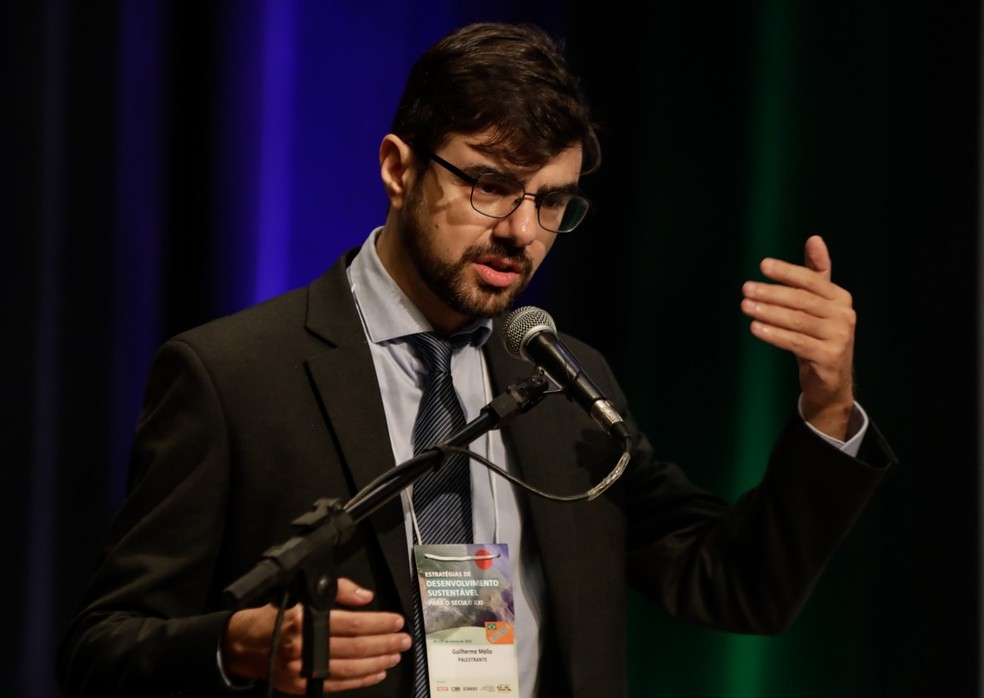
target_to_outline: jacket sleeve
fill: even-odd
[[[811,432],[798,414],[793,413],[774,445],[762,481],[732,504],[693,485],[677,465],[657,462],[646,438],[638,434],[633,470],[627,476],[625,507],[627,526],[627,573],[630,584],[662,605],[672,617],[733,632],[771,634],[787,630],[806,603],[822,571],[850,531],[896,458],[874,424],[870,424],[857,458],[849,456]]]
[[[67,696],[201,695],[214,693],[222,686],[215,653],[229,613],[220,609],[210,589],[224,528],[224,512],[229,489],[229,454],[223,408],[203,363],[187,344],[172,340],[159,351],[151,368],[142,412],[137,427],[130,467],[129,496],[110,526],[97,569],[83,597],[82,610],[71,624],[59,648],[58,675]]]

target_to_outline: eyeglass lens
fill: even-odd
[[[488,173],[480,175],[474,183],[472,195],[472,206],[480,213],[497,218],[505,218],[518,208],[527,194],[521,184],[510,178],[495,174]],[[587,200],[582,196],[568,192],[550,192],[536,198],[538,219],[541,226],[553,232],[570,232],[581,222],[588,208]]]

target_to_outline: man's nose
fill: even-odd
[[[540,230],[535,194],[525,193],[518,207],[496,225],[494,231],[497,236],[510,239],[516,246],[524,247],[532,243],[538,237]]]

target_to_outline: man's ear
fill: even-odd
[[[397,136],[388,133],[383,139],[379,149],[380,171],[381,178],[392,208],[399,209],[405,204],[407,192],[412,184],[414,173],[413,167],[414,155],[410,146]]]

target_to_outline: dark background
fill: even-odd
[[[756,481],[771,438],[796,401],[795,365],[789,356],[750,340],[739,306],[741,284],[765,255],[799,260],[806,237],[820,232],[830,244],[835,280],[853,293],[858,314],[856,365],[858,399],[895,448],[900,462],[830,567],[796,626],[778,638],[744,638],[672,622],[641,599],[633,599],[629,662],[633,696],[977,696],[980,647],[978,376],[980,4],[968,1],[903,0],[889,5],[818,0],[728,3],[721,8],[658,1],[633,10],[602,3],[502,3],[482,11],[441,3],[365,3],[357,10],[316,2],[14,2],[0,11],[4,106],[1,118],[2,439],[7,493],[2,523],[8,626],[1,654],[13,695],[54,696],[53,649],[92,568],[102,532],[124,493],[126,453],[151,352],[166,336],[310,279],[383,220],[384,203],[375,170],[376,152],[410,63],[421,50],[456,25],[478,19],[532,20],[563,36],[603,125],[604,167],[583,182],[596,207],[584,229],[558,242],[527,299],[549,309],[559,327],[604,349],[659,453],[685,465],[694,480],[730,497]]]

